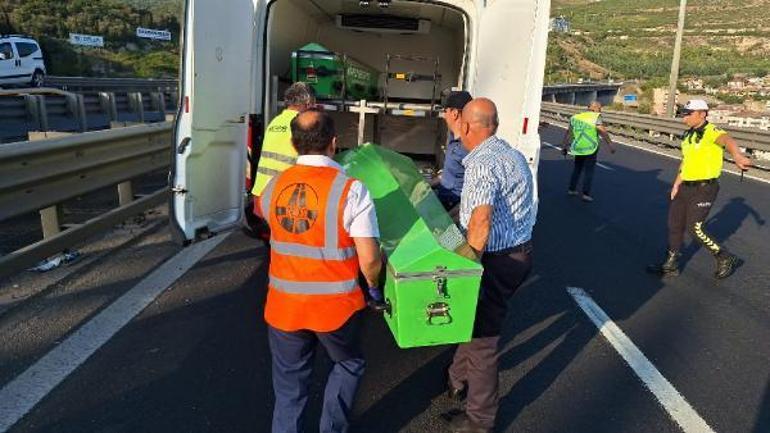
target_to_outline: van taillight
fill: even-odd
[[[523,135],[527,134],[528,128],[529,117],[525,117],[523,121],[523,126],[522,133]]]
[[[317,74],[315,69],[314,66],[310,66],[306,68],[306,78],[308,82],[316,82],[317,80]]]
[[[184,99],[184,107],[185,113],[189,113],[189,96],[185,96]]]

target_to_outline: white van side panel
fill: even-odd
[[[534,174],[536,173],[540,144],[537,129],[538,125],[547,37],[547,21],[550,5],[550,0],[489,0],[485,8],[480,9],[476,29],[475,51],[471,71],[471,92],[476,97],[487,97],[493,100],[498,107],[500,124],[497,134],[526,155]]]
[[[228,0],[225,8],[222,3],[203,0],[188,0],[184,66],[183,106],[178,119],[173,187],[175,191],[173,199],[175,221],[187,240],[194,239],[198,231],[205,228],[209,232],[221,231],[238,223],[242,215],[247,127],[247,119],[252,102],[255,62],[261,62],[254,52],[255,13],[256,5],[253,0]]]

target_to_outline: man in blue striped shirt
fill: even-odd
[[[467,399],[464,412],[452,417],[450,424],[452,433],[487,433],[493,429],[498,405],[498,342],[509,299],[529,274],[532,266],[531,253],[531,237],[537,211],[534,199],[534,185],[532,173],[523,154],[495,135],[498,124],[497,108],[491,100],[478,98],[467,104],[463,111],[460,137],[469,154],[462,160],[466,170],[460,205],[460,221],[470,246],[481,258],[483,272],[472,340],[459,346],[449,370],[449,395],[458,398],[463,391],[467,390]]]

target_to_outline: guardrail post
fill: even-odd
[[[107,113],[110,121],[117,121],[118,119],[116,102],[114,93],[108,92],[99,92],[99,98],[101,106],[103,111]]]
[[[73,114],[76,119],[78,123],[78,127],[80,132],[87,132],[87,123],[86,114],[83,95],[79,94],[68,94],[67,97],[67,103],[69,111]]]
[[[134,200],[134,196],[133,191],[132,182],[129,180],[118,184],[118,189],[119,203],[121,207],[130,203]]]
[[[41,218],[41,222],[44,239],[47,239],[61,232],[61,227],[59,221],[60,213],[60,209],[58,205],[55,205],[39,211]]]
[[[39,126],[41,131],[45,132],[49,130],[48,116],[47,113],[46,99],[44,95],[40,95],[35,97],[37,100],[37,117]]]
[[[161,92],[155,92],[151,94],[153,103],[152,104],[154,110],[165,114],[166,110],[165,95]]]
[[[36,126],[32,129],[41,129],[41,123],[39,105],[39,98],[35,95],[25,95],[24,98],[25,100],[27,116],[33,120]]]
[[[128,94],[129,98],[129,105],[131,106],[131,110],[138,115],[139,122],[145,122],[143,100],[141,92],[132,92]]]

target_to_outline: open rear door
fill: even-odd
[[[171,185],[173,190],[171,218],[176,240],[187,241],[226,229],[239,223],[243,210],[246,145],[249,113],[257,106],[252,100],[254,96],[253,87],[261,72],[261,58],[255,54],[256,12],[262,0],[187,0],[185,19],[183,69],[180,86],[181,102],[177,120]]]
[[[546,53],[550,0],[487,0],[485,6],[480,6],[476,22],[475,69],[472,73],[471,90],[474,97],[489,97],[498,106],[500,125],[498,135],[525,154],[535,176],[539,159],[540,143],[538,128]]]

